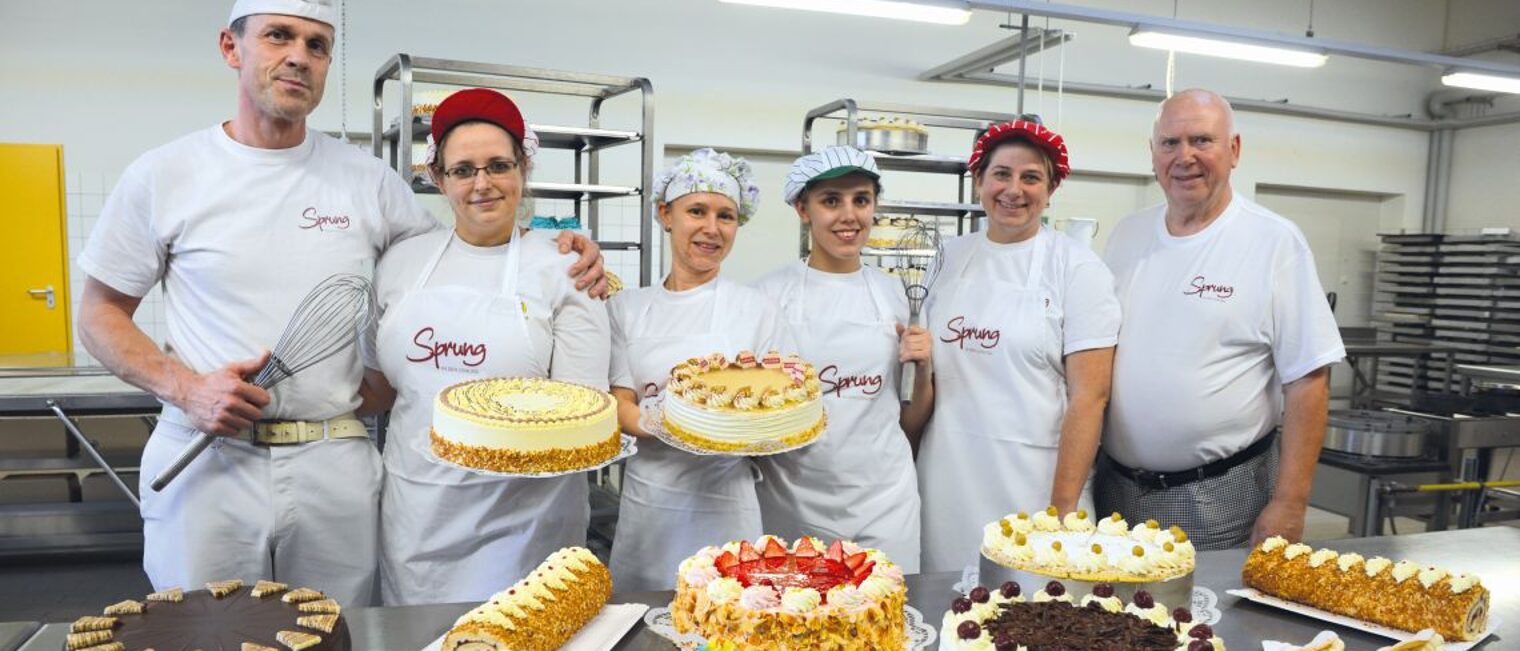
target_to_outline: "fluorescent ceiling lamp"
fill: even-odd
[[[1320,67],[1326,63],[1327,56],[1321,52],[1251,44],[1242,42],[1161,32],[1140,25],[1132,31],[1129,38],[1132,45],[1204,55],[1300,67]]]
[[[1454,72],[1443,75],[1442,79],[1443,85],[1498,92],[1520,94],[1520,78],[1465,72]]]
[[[728,3],[752,5],[888,18],[949,25],[964,25],[970,20],[971,12],[967,2],[951,2],[929,3],[887,0],[721,0]]]

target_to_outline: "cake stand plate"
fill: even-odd
[[[1417,638],[1419,633],[1391,628],[1326,611],[1303,604],[1282,599],[1266,594],[1252,588],[1240,588],[1225,591],[1226,593],[1254,602],[1270,606],[1316,619],[1400,641],[1404,641]],[[1442,647],[1444,651],[1466,651],[1474,647],[1493,634],[1500,624],[1499,619],[1490,613],[1487,629],[1474,640],[1446,642]]]
[[[742,456],[749,457],[774,455],[803,448],[821,440],[827,433],[827,412],[826,407],[822,416],[824,423],[822,430],[812,438],[794,445],[783,445],[778,441],[764,441],[742,449],[719,451],[694,445],[676,437],[663,426],[663,393],[660,397],[646,400],[640,404],[640,426],[662,442],[681,451],[700,456]]]
[[[706,639],[696,633],[680,634],[675,630],[671,612],[667,606],[649,610],[644,616],[645,626],[652,632],[670,641],[683,651],[694,651],[705,644]],[[914,651],[931,648],[938,636],[937,629],[925,622],[923,614],[911,606],[904,605],[907,648]]]
[[[587,467],[560,471],[538,472],[501,472],[469,467],[439,458],[430,448],[424,452],[426,458],[434,463],[483,476],[505,478],[550,478],[598,470],[633,456],[637,453],[637,445],[635,437],[627,434],[620,434],[620,450],[615,456],[607,460]]]

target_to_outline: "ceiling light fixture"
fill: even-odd
[[[1450,72],[1442,76],[1442,84],[1449,86],[1506,93],[1520,94],[1520,78],[1467,72]]]
[[[1324,66],[1328,57],[1322,52],[1262,45],[1240,41],[1211,38],[1159,31],[1147,26],[1141,25],[1134,28],[1129,35],[1129,43],[1136,46],[1211,56],[1307,68]]]
[[[720,0],[727,3],[751,5],[887,18],[948,25],[963,25],[969,21],[971,14],[968,3],[964,1],[928,2],[919,2],[888,0]]]

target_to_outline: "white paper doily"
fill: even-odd
[[[675,631],[671,613],[668,607],[651,608],[644,616],[644,623],[648,629],[675,644],[684,651],[693,651],[701,647],[705,642],[704,638],[694,633],[681,635]],[[929,649],[938,636],[936,628],[925,623],[923,614],[911,606],[904,606],[906,636],[909,650]]]
[[[669,446],[694,455],[705,456],[769,456],[804,448],[822,439],[827,433],[827,413],[826,408],[821,415],[822,425],[817,435],[810,439],[794,445],[783,445],[778,441],[764,441],[743,449],[730,451],[717,451],[693,445],[674,436],[664,427],[663,406],[664,394],[656,397],[644,399],[640,404],[640,427]]]
[[[618,454],[607,460],[587,467],[562,471],[528,472],[514,473],[493,471],[465,466],[440,458],[430,449],[426,450],[425,455],[427,459],[435,463],[479,475],[503,478],[548,478],[581,473],[600,469],[627,458],[634,456],[637,452],[636,438],[627,434],[620,434],[620,448]]]

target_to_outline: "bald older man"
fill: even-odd
[[[1199,549],[1225,549],[1275,535],[1299,539],[1327,417],[1329,366],[1344,357],[1344,349],[1306,241],[1295,224],[1233,191],[1229,177],[1241,158],[1241,142],[1229,103],[1214,92],[1194,89],[1181,92],[1161,104],[1150,143],[1153,171],[1167,202],[1126,217],[1111,235],[1104,259],[1114,274],[1124,317],[1115,359],[1111,398],[1094,496],[1101,514],[1116,510],[1132,521],[1151,519],[1183,527]]]

